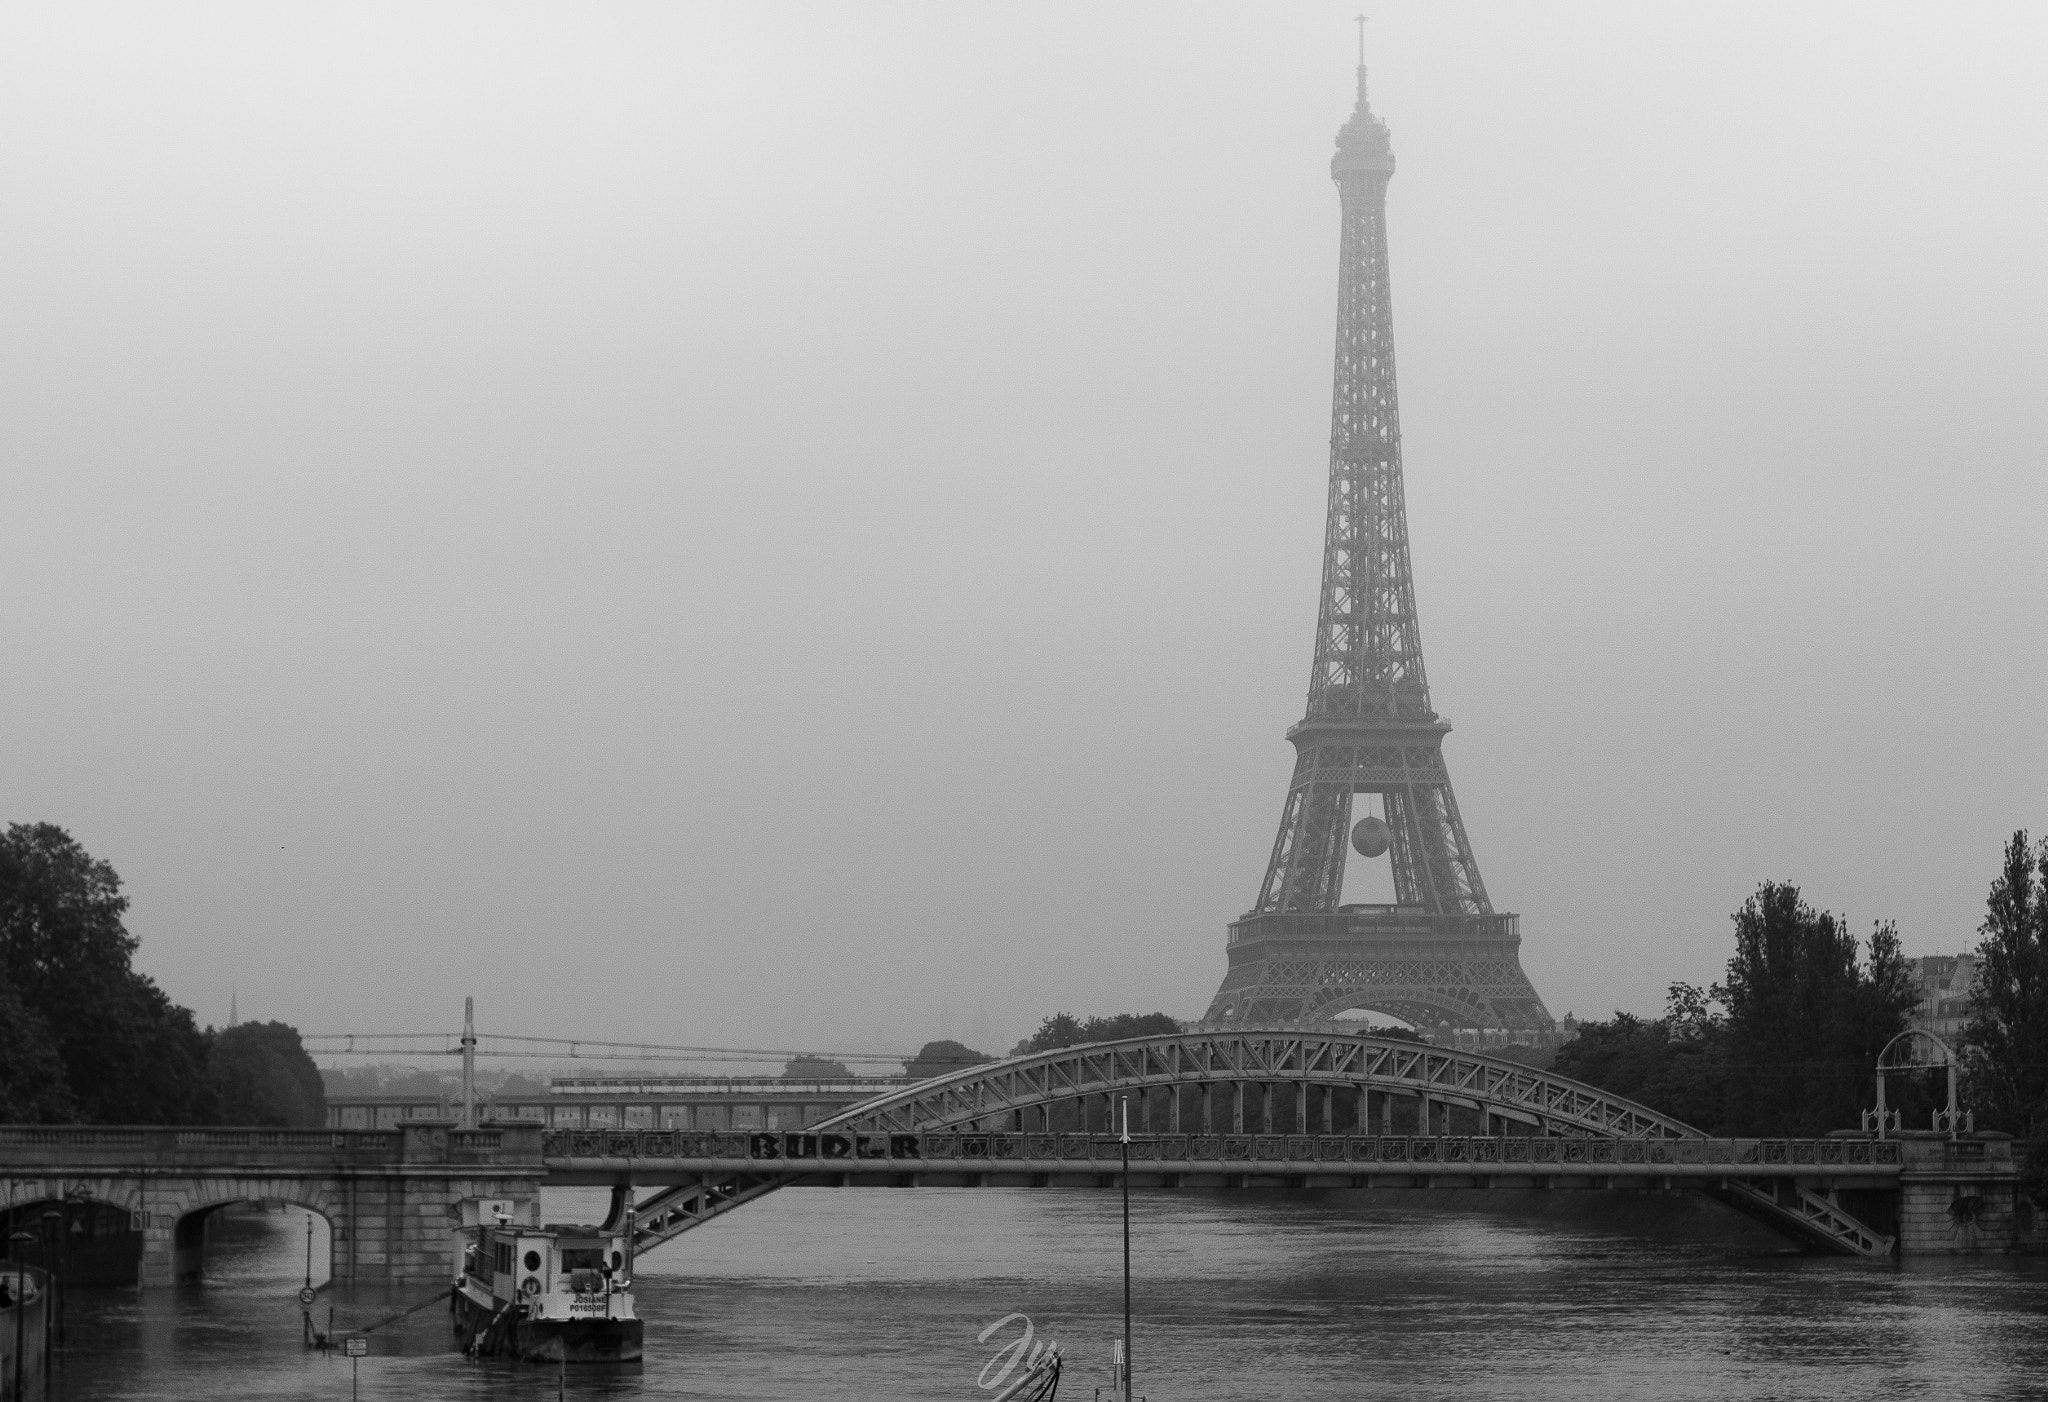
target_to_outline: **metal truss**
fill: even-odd
[[[1362,68],[1356,110],[1340,134],[1332,171],[1342,202],[1328,506],[1318,619],[1306,719],[1291,732],[1300,753],[1255,912],[1334,911],[1341,896],[1352,795],[1373,791],[1385,795],[1397,900],[1439,913],[1487,914],[1491,910],[1440,754],[1441,737],[1449,728],[1431,706],[1422,652],[1406,524],[1384,195],[1395,165],[1386,128],[1370,111]]]
[[[1214,1134],[1141,1135],[1131,1157],[1158,1166],[1238,1163],[1285,1174],[1339,1170],[1542,1169],[1603,1187],[1649,1175],[1653,1186],[1698,1186],[1815,1249],[1855,1255],[1885,1255],[1893,1243],[1799,1180],[1861,1169],[1896,1172],[1897,1144],[1842,1140],[1719,1140],[1649,1108],[1563,1077],[1483,1055],[1388,1039],[1274,1028],[1225,1033],[1185,1033],[1074,1047],[986,1064],[879,1096],[794,1133],[651,1131],[550,1131],[542,1152],[553,1168],[620,1173],[612,1216],[623,1217],[632,1174],[684,1173],[683,1180],[632,1205],[636,1249],[644,1251],[791,1182],[922,1181],[926,1169],[984,1186],[1007,1182],[980,1170],[1007,1163],[1034,1170],[1024,1182],[1045,1183],[1045,1168],[1109,1162],[1111,1139],[1100,1135],[1024,1131],[1025,1111],[1164,1088],[1254,1085],[1407,1096],[1486,1112],[1497,1121],[1530,1125],[1537,1137]]]
[[[987,1128],[1027,1108],[1157,1086],[1302,1083],[1428,1097],[1435,1103],[1478,1109],[1549,1132],[1589,1133],[1607,1137],[1702,1137],[1700,1132],[1668,1116],[1577,1082],[1501,1059],[1406,1041],[1282,1028],[1166,1035],[1045,1052],[976,1067],[867,1101],[815,1125],[815,1132],[907,1133],[986,1122]]]
[[[1362,66],[1355,111],[1339,134],[1331,171],[1340,193],[1341,227],[1327,518],[1315,647],[1305,718],[1288,732],[1298,751],[1295,771],[1252,915],[1329,914],[1340,909],[1354,799],[1359,792],[1381,794],[1391,838],[1389,857],[1397,904],[1437,915],[1488,916],[1493,910],[1451,786],[1440,745],[1451,727],[1432,707],[1423,658],[1406,519],[1393,333],[1385,197],[1395,164],[1386,126],[1371,112]],[[1487,1017],[1489,1005],[1504,996],[1515,1005],[1514,1021],[1459,1025],[1555,1026],[1517,963],[1512,990],[1482,994],[1475,989],[1417,988],[1401,1006],[1458,1018]],[[1311,992],[1339,975],[1334,965],[1289,984],[1244,991],[1227,980],[1210,1013],[1229,1007],[1235,1017],[1312,1019],[1325,1004]],[[1407,1017],[1387,1001],[1363,1005]]]
[[[665,1187],[633,1205],[635,1251],[647,1250],[784,1185],[784,1175],[769,1173],[710,1174],[683,1184]]]
[[[1729,1178],[1708,1189],[1713,1196],[1749,1216],[1805,1244],[1831,1253],[1871,1257],[1892,1256],[1897,1238],[1872,1229],[1825,1196],[1795,1182],[1774,1178]]]
[[[1203,1020],[1207,1023],[1230,1021],[1251,1025],[1326,1022],[1355,1007],[1384,1012],[1428,1031],[1439,1028],[1545,1032],[1553,1025],[1536,992],[1514,958],[1421,960],[1373,957],[1362,952],[1359,956],[1276,957],[1230,970]]]

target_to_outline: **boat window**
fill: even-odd
[[[600,1248],[563,1248],[560,1253],[561,1262],[560,1268],[564,1273],[581,1269],[600,1270],[604,1262],[604,1251]]]

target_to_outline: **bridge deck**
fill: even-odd
[[[1695,1182],[1737,1178],[1836,1178],[1874,1184],[1896,1182],[1902,1163],[1897,1143],[1867,1140],[1661,1139],[1619,1140],[1589,1137],[1280,1135],[1133,1135],[1130,1148],[1134,1183],[1188,1186],[1415,1186],[1467,1184],[1484,1178],[1490,1186],[1595,1186],[1622,1180]],[[730,1134],[572,1131],[544,1136],[548,1183],[657,1185],[746,1175],[798,1185],[863,1186],[1093,1186],[1121,1170],[1122,1148],[1113,1135],[1020,1133],[832,1134]]]

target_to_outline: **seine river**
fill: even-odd
[[[1137,1389],[1155,1402],[1364,1398],[1449,1399],[2019,1398],[2048,1396],[2048,1259],[1900,1267],[1794,1256],[1695,1198],[1667,1202],[1566,1193],[1486,1211],[1417,1193],[1413,1204],[1328,1196],[1140,1194],[1136,1199]],[[1072,1361],[1059,1395],[1088,1401],[1105,1378],[1121,1302],[1115,1193],[1082,1191],[787,1189],[642,1258],[636,1294],[647,1325],[644,1363],[568,1373],[567,1397],[619,1399],[971,1399],[989,1357],[1024,1328],[1014,1319],[985,1344],[976,1336],[1004,1315],[1023,1314]],[[351,1397],[350,1362],[302,1350],[296,1291],[303,1281],[305,1213],[225,1218],[211,1244],[208,1284],[176,1290],[78,1292],[52,1396],[87,1402]],[[555,1369],[500,1361],[468,1363],[450,1350],[446,1306],[435,1305],[380,1333],[358,1376],[362,1398],[544,1399],[556,1395]],[[434,1293],[426,1288],[326,1290],[315,1312],[347,1328]],[[548,1220],[594,1220],[601,1193],[549,1192]]]

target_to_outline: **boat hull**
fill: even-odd
[[[510,1310],[487,1310],[458,1288],[453,1295],[454,1334],[458,1345],[481,1356],[507,1356],[534,1362],[597,1363],[633,1362],[642,1359],[643,1322],[637,1319],[528,1319],[516,1305]]]

